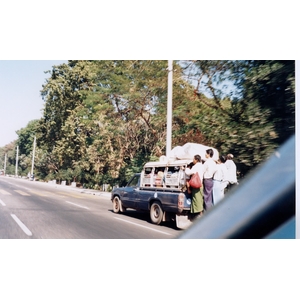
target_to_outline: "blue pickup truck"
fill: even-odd
[[[125,187],[118,188],[114,188],[111,195],[111,199],[114,213],[122,213],[128,208],[134,209],[138,211],[144,211],[150,213],[151,222],[158,225],[162,222],[174,220],[178,228],[185,229],[191,224],[190,208],[191,204],[191,195],[187,193],[186,186],[186,176],[184,170],[190,161],[181,160],[172,162],[167,164],[163,162],[147,163],[144,167],[142,172],[134,175],[129,181]]]

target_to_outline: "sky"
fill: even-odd
[[[16,131],[27,126],[28,122],[36,119],[40,119],[43,115],[44,102],[40,94],[43,85],[50,74],[45,74],[45,71],[51,70],[52,66],[67,63],[67,60],[0,60],[0,147],[3,147],[18,138]]]

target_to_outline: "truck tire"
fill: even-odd
[[[160,202],[156,201],[154,201],[151,206],[150,209],[150,218],[153,224],[159,225],[161,222],[163,218],[163,211]]]
[[[113,208],[113,212],[116,213],[120,213],[122,211],[121,208],[122,204],[121,206],[121,202],[118,196],[115,196],[112,201]]]

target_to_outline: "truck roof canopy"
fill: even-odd
[[[155,162],[149,162],[144,165],[144,167],[157,167],[174,166],[180,166],[189,164],[192,160],[170,160],[162,158],[162,160]]]
[[[218,150],[212,147],[200,144],[194,143],[187,143],[182,146],[177,146],[172,149],[168,157],[168,160],[193,160],[194,156],[198,154],[199,155],[200,155],[202,160],[206,160],[205,156],[207,148],[208,149],[212,149],[214,153],[213,157],[214,161],[219,159],[219,154]]]

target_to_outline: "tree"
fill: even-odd
[[[29,156],[32,154],[33,148],[34,137],[36,134],[39,123],[39,120],[33,120],[29,122],[25,128],[22,128],[16,132],[18,136],[18,139],[17,139],[19,147],[19,152],[24,155]]]
[[[2,165],[4,169],[4,166],[5,154],[7,155],[6,168],[6,174],[15,174],[16,155],[16,141],[13,141],[1,148],[0,147],[0,152],[1,162],[0,169],[2,169]]]
[[[79,61],[76,63],[70,61],[70,63],[57,66],[53,66],[52,71],[48,71],[45,73],[50,73],[51,77],[47,80],[41,91],[41,94],[45,102],[45,106],[43,118],[41,119],[40,126],[40,135],[44,136],[40,141],[49,147],[47,150],[52,150],[53,145],[63,137],[61,130],[71,113],[82,101],[81,91],[92,89],[93,85],[91,80],[92,74],[89,67],[90,63],[87,61]]]
[[[83,120],[89,133],[89,147],[88,151],[95,169],[98,175],[101,167],[102,171],[108,170],[112,177],[117,177],[121,168],[125,166],[127,161],[131,161],[141,150],[144,154],[145,158],[155,152],[160,153],[159,143],[161,138],[161,121],[157,119],[153,122],[156,114],[157,104],[162,97],[166,98],[166,76],[162,78],[162,74],[166,75],[166,66],[166,62],[162,61],[95,61],[95,67],[97,70],[96,85],[97,87],[94,91],[88,92],[84,101],[85,111]]]
[[[275,115],[276,106],[287,106],[285,101],[280,101],[275,105],[274,101],[267,98],[273,94],[268,95],[269,91],[284,90],[286,86],[293,87],[294,82],[292,69],[288,63],[286,68],[280,67],[276,62],[263,62],[257,63],[246,61],[197,61],[183,63],[185,77],[196,86],[194,92],[197,102],[190,100],[190,105],[193,109],[185,126],[182,126],[187,134],[200,138],[208,145],[212,145],[224,153],[233,152],[245,171],[258,164],[266,158],[278,146],[279,136],[283,134],[278,128],[279,115]],[[274,82],[267,77],[263,77],[266,73],[270,75],[272,70],[277,72],[282,68],[286,71],[280,72]],[[290,93],[281,95],[289,99],[289,107],[292,108],[294,101],[292,89]],[[266,90],[261,99],[253,96],[258,94],[262,87]],[[284,118],[288,115],[292,124],[294,117],[293,108]],[[260,82],[260,77],[267,80],[260,86],[252,83]],[[225,89],[229,82],[231,87],[228,93]],[[262,99],[270,105],[262,105]],[[187,104],[182,104],[184,111]],[[203,94],[211,96],[211,99]],[[256,77],[257,73],[261,76]]]
[[[242,83],[243,91],[242,89],[243,98],[249,101],[257,101],[263,109],[268,109],[270,112],[268,120],[274,124],[275,128],[277,144],[281,144],[292,135],[295,134],[295,61],[281,61],[259,60],[257,61],[246,61],[242,67],[244,74],[244,79]]]
[[[132,174],[139,171],[146,161],[156,159],[165,153],[166,145],[167,85],[167,61],[141,61],[135,60],[121,61],[74,61],[58,66],[54,66],[41,92],[45,103],[44,115],[38,123],[36,134],[38,145],[37,149],[36,170],[43,178],[65,180],[75,179],[91,186],[107,183],[113,184],[117,181],[125,181]],[[292,63],[279,61],[180,61],[174,62],[173,83],[173,147],[188,142],[195,142],[213,146],[223,153],[232,152],[246,171],[265,159],[284,137],[283,127],[291,135],[294,130],[294,71]],[[29,127],[20,130],[18,143],[28,160],[32,146],[33,128]],[[285,111],[282,116],[280,110]]]

